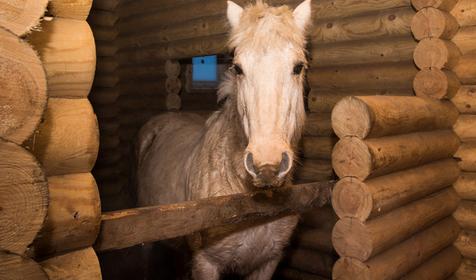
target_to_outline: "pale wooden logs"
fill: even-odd
[[[459,198],[453,189],[447,189],[432,195],[424,198],[401,207],[383,215],[370,220],[364,223],[351,218],[345,218],[338,221],[333,230],[332,235],[332,240],[337,253],[341,256],[356,258],[361,261],[365,261],[399,243],[411,236],[411,235],[451,214],[458,206]]]
[[[356,177],[361,180],[363,180],[368,177],[373,177],[421,165],[433,161],[452,157],[460,145],[458,137],[451,131],[433,131],[431,132],[423,132],[362,140],[355,137],[346,137],[342,139],[335,145],[332,156],[332,164],[337,175],[341,178],[348,176]]]
[[[450,39],[458,32],[459,26],[457,20],[450,13],[431,7],[421,9],[412,20],[411,29],[414,36],[417,40],[421,40],[425,38],[433,38]]]
[[[455,273],[459,267],[461,263],[461,255],[458,250],[454,246],[450,246],[429,259],[417,268],[400,279],[405,280],[431,280],[446,279]]]
[[[415,63],[420,69],[428,69],[432,68],[443,69],[441,68],[451,69],[455,67],[459,62],[462,54],[457,45],[450,41],[437,38],[425,38],[419,42],[417,46],[414,51],[413,56]]]
[[[343,89],[362,90],[395,88],[404,89],[411,89],[414,78],[418,70],[414,65],[412,60],[407,62],[377,64],[361,65],[353,65],[317,68],[311,68],[308,73],[308,79],[309,83],[312,88],[329,90],[334,89]]]
[[[29,36],[29,40],[40,54],[42,60],[45,68],[48,81],[48,91],[49,97],[71,97],[75,98],[88,96],[94,77],[96,63],[95,44],[92,32],[87,22],[78,20],[56,18],[50,21],[43,21],[41,27],[41,31],[34,32]]]
[[[52,0],[49,2],[48,11],[50,13],[56,17],[77,19],[78,20],[86,20],[89,14],[92,4],[93,0]]]
[[[455,273],[456,279],[461,280],[475,280],[476,278],[476,260],[471,259],[463,258],[462,262],[457,272]]]
[[[411,0],[412,5],[418,10],[420,10],[427,7],[433,7],[442,10],[447,11],[451,11],[455,5],[458,1],[459,0]]]
[[[413,168],[368,180],[363,182],[351,177],[347,177],[340,180],[336,185],[333,191],[332,204],[334,209],[340,218],[355,218],[361,221],[365,221],[371,217],[379,216],[411,202],[426,196],[441,189],[452,185],[458,179],[460,172],[457,162],[451,159],[444,160]]]
[[[462,230],[454,244],[455,247],[460,251],[463,256],[468,258],[475,259],[476,259],[476,232],[469,230]]]
[[[102,278],[98,259],[93,249],[90,247],[88,248],[68,253],[63,255],[59,255],[41,262],[41,265],[48,276],[50,280],[74,279],[77,280],[99,280]]]
[[[295,171],[293,177],[296,182],[303,183],[316,182],[325,181],[333,179],[334,175],[330,161],[326,160],[319,160],[305,159],[300,162],[296,164]]]
[[[189,201],[173,204],[130,209],[107,213],[103,213],[100,233],[95,246],[97,250],[108,250],[128,247],[142,243],[173,238],[190,234],[204,229],[239,223],[259,218],[265,219],[304,211],[325,205],[329,200],[331,188],[331,182],[321,182],[277,188],[273,190],[261,191],[209,198],[196,201]]]
[[[322,21],[318,17],[316,22],[311,29],[311,39],[313,43],[322,43],[347,41],[380,38],[393,36],[410,35],[410,23],[415,13],[409,6],[385,10],[381,10],[372,13],[364,14],[358,14],[354,16],[344,17],[337,17],[332,20],[331,19]]]
[[[476,53],[474,52],[469,54],[468,54],[461,57],[460,62],[455,66],[453,70],[460,80],[462,84],[468,85],[472,85],[476,84],[476,71],[474,66],[476,62]]]
[[[366,89],[356,91],[352,90],[329,90],[311,89],[308,96],[307,100],[307,104],[310,112],[323,113],[330,113],[333,109],[336,104],[342,99],[348,96],[370,96],[374,95],[397,96],[414,96],[413,90],[409,89],[393,89],[371,90],[364,90]]]
[[[453,129],[458,137],[460,138],[460,140],[464,142],[476,140],[476,115],[460,115],[455,124]]]
[[[48,209],[48,214],[45,224],[35,242],[35,254],[44,256],[91,246],[94,242],[98,234],[101,215],[100,200],[96,182],[90,173],[82,173],[69,175],[48,177],[50,203]]]
[[[46,9],[49,0],[26,0],[22,1],[8,0],[2,0],[0,3],[0,10],[3,12],[0,16],[0,26],[5,28],[13,33],[18,36],[22,36],[26,34],[33,28],[38,25],[40,19],[43,15]]]
[[[95,162],[97,156],[99,143],[98,126],[96,118],[90,103],[87,99],[72,99],[50,98],[43,122],[40,126],[38,135],[35,137],[33,151],[44,167],[47,176],[86,172],[90,172]]]
[[[414,79],[413,84],[414,89],[417,96],[428,97],[432,97],[438,99],[444,99],[442,98],[450,99],[456,95],[459,90],[461,86],[461,82],[457,75],[453,72],[448,70],[432,69],[423,69],[415,75]]]
[[[460,147],[454,156],[460,160],[459,164],[460,168],[464,171],[472,172],[476,172],[476,141],[472,141],[470,142],[462,143]]]
[[[342,258],[337,261],[333,269],[333,275],[334,279],[345,280],[381,280],[398,279],[410,271],[415,268],[435,254],[452,243],[456,238],[460,230],[458,224],[451,218],[447,218],[414,235],[403,242],[364,263],[352,258]]]
[[[333,137],[314,137],[304,136],[302,139],[302,157],[310,159],[319,159],[330,160],[331,158],[332,149],[336,142],[337,142],[337,138]]]
[[[476,3],[472,0],[458,0],[456,4],[450,13],[455,17],[458,22],[460,26],[464,27],[465,26],[469,26],[476,25],[476,19],[475,15],[476,11]]]
[[[20,144],[30,137],[40,122],[43,113],[46,106],[47,97],[46,90],[46,81],[44,71],[41,62],[31,47],[13,34],[5,30],[0,28],[0,72],[0,105],[0,138]],[[5,4],[3,0],[0,4],[0,11]]]
[[[469,27],[464,27],[460,28],[457,34],[452,38],[452,42],[457,45],[459,49],[463,55],[468,54],[475,51],[476,49],[476,26],[467,26]]]
[[[460,113],[465,114],[476,114],[476,86],[462,86],[458,91],[456,95],[451,99],[451,101],[456,107]]]
[[[453,215],[456,220],[457,220],[461,227],[467,230],[471,230],[476,231],[476,201],[462,200],[456,211],[455,211]]]
[[[457,181],[455,182],[453,186],[454,188],[458,194],[462,199],[472,200],[476,200],[476,173],[468,172],[462,172]]]
[[[369,96],[355,97],[351,96],[343,99],[336,105],[332,113],[332,125],[335,133],[341,138],[348,136],[354,136],[362,139],[413,132],[451,128],[458,117],[458,112],[450,102],[442,102],[426,98],[399,96]]]
[[[304,130],[304,135],[315,136],[333,136],[334,134],[332,128],[330,115],[329,114],[325,114],[309,113],[307,115]]]
[[[39,164],[35,158],[27,151],[23,148],[12,143],[0,140],[0,199],[1,203],[0,220],[0,249],[19,254],[23,254],[31,243],[40,229],[44,221],[48,205],[48,193],[46,180]]]
[[[398,62],[411,60],[413,52],[417,44],[411,36],[404,36],[402,37],[394,37],[386,39],[355,41],[327,44],[320,44],[313,47],[311,52],[313,60],[311,62],[312,67],[320,67],[346,65],[361,64]]]
[[[4,251],[0,251],[0,279],[7,280],[22,279],[47,280],[49,279],[47,275],[40,265],[34,261],[26,257],[17,254],[9,253]]]
[[[326,277],[331,277],[333,262],[334,264],[334,259],[331,255],[313,250],[300,248],[292,250],[286,257],[288,258],[288,266],[299,270]]]

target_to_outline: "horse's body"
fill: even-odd
[[[235,75],[230,75],[218,94],[226,100],[222,109],[214,114],[206,121],[197,115],[180,113],[169,113],[152,118],[140,131],[136,153],[138,160],[137,178],[138,188],[138,201],[141,206],[173,203],[210,197],[241,193],[269,185],[280,186],[289,182],[294,147],[299,139],[300,131],[304,121],[304,112],[302,96],[302,74],[296,71],[295,64],[304,61],[304,28],[310,13],[310,4],[307,0],[294,13],[297,23],[293,22],[293,12],[287,8],[271,8],[261,3],[243,10],[234,3],[229,3],[228,16],[233,29],[231,46],[245,54],[248,46],[259,43],[247,38],[248,44],[239,36],[246,36],[245,32],[252,32],[262,40],[256,32],[262,28],[272,29],[263,31],[272,36],[273,28],[278,22],[277,28],[286,27],[302,35],[290,34],[277,34],[285,42],[278,42],[276,52],[282,54],[281,47],[297,52],[291,59],[283,76],[276,75],[274,82],[272,75],[267,78],[273,85],[261,84],[256,92],[264,93],[259,98],[245,85],[247,81],[256,86],[256,81],[244,76],[243,69],[235,69]],[[198,279],[219,279],[221,273],[233,272],[245,275],[249,279],[270,279],[281,257],[282,250],[288,241],[297,222],[297,216],[286,216],[269,221],[229,227],[203,233],[193,259],[193,278]],[[278,105],[267,104],[264,98],[266,91],[271,99],[274,94],[290,94],[279,96]],[[243,60],[240,64],[246,64],[246,55],[240,55]],[[291,85],[285,85],[283,80],[288,79]],[[244,71],[248,72],[249,66],[243,65]],[[266,54],[268,47],[259,50]],[[254,124],[255,119],[261,124]],[[292,48],[286,47],[288,43]]]

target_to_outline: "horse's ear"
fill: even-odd
[[[295,22],[299,28],[303,31],[305,30],[310,21],[311,17],[311,0],[306,0],[303,2],[298,6],[296,8],[293,13]]]
[[[230,24],[232,28],[236,28],[238,25],[241,17],[242,11],[243,13],[243,8],[231,1],[227,1],[227,17]]]

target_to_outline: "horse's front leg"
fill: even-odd
[[[195,255],[193,259],[192,276],[193,280],[219,280],[220,276],[220,273],[217,265],[208,260],[204,253],[200,252]]]
[[[267,280],[271,279],[281,258],[277,256],[277,258],[271,260],[261,266],[255,270],[244,279],[248,280]]]

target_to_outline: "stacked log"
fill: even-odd
[[[459,164],[451,157],[459,147],[459,139],[451,130],[459,114],[452,102],[429,99],[425,97],[387,96],[346,97],[338,103],[332,113],[332,125],[340,140],[333,149],[332,162],[335,171],[340,179],[336,185],[333,193],[332,204],[340,220],[335,225],[332,234],[333,245],[340,257],[333,269],[333,278],[341,279],[415,279],[424,274],[432,274],[431,279],[446,279],[456,271],[459,265],[459,254],[451,247],[459,232],[459,224],[451,217],[461,200],[451,185],[460,177]]]
[[[476,257],[472,252],[473,228],[474,211],[472,193],[476,187],[471,182],[472,178],[476,171],[476,142],[475,133],[476,121],[475,116],[476,112],[473,106],[473,87],[476,83],[476,71],[474,71],[474,59],[476,51],[476,35],[475,4],[471,1],[434,1],[412,0],[413,5],[419,10],[412,23],[412,30],[416,38],[420,41],[415,51],[414,58],[417,65],[421,70],[420,75],[415,78],[415,91],[421,95],[427,95],[438,98],[450,98],[460,114],[453,128],[462,143],[455,155],[460,161],[459,166],[463,172],[453,186],[462,200],[454,215],[455,218],[463,229],[454,244],[459,250],[464,258],[460,268],[456,274],[457,279],[476,279],[476,273],[471,269],[471,263]]]
[[[116,206],[115,201],[121,197],[127,184],[127,179],[122,176],[118,167],[124,159],[119,138],[120,130],[120,107],[119,100],[121,92],[119,83],[120,79],[119,62],[117,58],[118,47],[117,40],[118,32],[117,23],[119,20],[117,13],[117,7],[120,1],[107,1],[99,0],[94,2],[88,21],[92,28],[96,45],[97,53],[97,64],[95,77],[91,93],[89,97],[96,113],[98,118],[100,134],[100,144],[98,158],[93,170],[93,174],[98,182],[99,190],[102,200],[102,209],[105,211],[126,207],[125,205]]]
[[[47,279],[101,279],[98,261],[94,250],[89,249],[94,242],[98,233],[101,214],[99,197],[96,183],[90,172],[96,160],[99,144],[99,136],[96,116],[87,98],[93,82],[96,63],[96,55],[93,35],[89,26],[85,20],[93,1],[70,1],[54,0],[49,3],[48,14],[52,16],[43,20],[39,29],[28,36],[28,40],[40,56],[44,69],[48,86],[48,102],[37,131],[27,144],[42,166],[48,186],[49,203],[46,210],[47,214],[41,230],[33,242],[31,255],[39,261],[43,272]],[[76,259],[78,255],[82,255],[79,265]],[[12,155],[4,158],[18,159]],[[88,250],[88,254],[83,254],[83,250]],[[21,263],[29,263],[25,258]],[[65,256],[70,256],[69,262]]]

